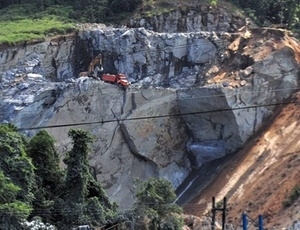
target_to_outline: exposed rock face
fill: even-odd
[[[197,4],[193,6],[180,7],[180,9],[175,9],[168,13],[163,13],[153,16],[149,17],[144,13],[140,13],[143,15],[139,18],[132,18],[127,25],[128,27],[132,28],[132,27],[136,28],[141,27],[158,32],[163,32],[168,31],[169,33],[186,32],[213,31],[233,32],[245,24],[244,20],[239,17],[239,15],[230,14],[228,10],[229,6],[222,5],[224,6],[213,7],[209,5],[205,5],[201,4]]]
[[[185,124],[182,122],[180,117],[173,118],[168,116],[159,118],[149,118],[152,116],[167,115],[179,112],[176,103],[176,93],[173,91],[160,89],[148,89],[136,91],[128,91],[125,93],[122,89],[100,82],[93,82],[87,79],[86,81],[65,92],[63,96],[64,100],[57,104],[56,113],[54,113],[49,125],[54,125],[70,123],[78,123],[87,121],[96,123],[91,125],[79,126],[90,130],[97,140],[94,145],[91,157],[91,165],[95,168],[98,179],[101,181],[109,193],[120,202],[118,198],[122,199],[123,208],[129,208],[129,205],[132,201],[132,187],[135,178],[146,178],[152,176],[158,175],[172,181],[175,186],[178,186],[187,175],[190,170],[190,164],[185,152],[185,143],[187,139],[185,128]],[[60,146],[68,148],[69,141],[67,137],[67,131],[70,127],[57,128],[49,130],[60,142]],[[82,84],[86,85],[83,91],[79,91],[80,86],[82,89]],[[148,119],[134,120],[142,117],[149,117]],[[115,119],[120,119],[119,124]],[[124,197],[128,199],[124,202]]]
[[[1,122],[13,122],[19,127],[25,128],[44,126],[54,126],[48,130],[57,140],[57,145],[63,154],[71,144],[66,132],[71,128],[82,128],[90,130],[96,138],[90,160],[97,177],[104,185],[111,198],[121,204],[121,208],[129,208],[133,200],[133,187],[135,178],[146,178],[152,176],[161,176],[171,181],[175,187],[179,186],[189,173],[193,167],[199,167],[206,162],[233,152],[240,148],[272,112],[275,103],[279,103],[286,98],[298,87],[299,67],[297,56],[299,45],[283,31],[263,29],[252,30],[247,38],[242,34],[204,32],[184,33],[158,33],[141,28],[133,29],[118,29],[102,27],[80,32],[75,39],[68,37],[54,45],[54,41],[2,51],[0,55],[1,69]],[[78,70],[87,68],[87,61],[101,52],[104,57],[104,71],[111,73],[125,73],[131,82],[131,87],[125,90],[119,86],[84,77],[77,78]]]
[[[0,51],[0,73],[3,74],[1,84],[2,86],[11,85],[12,81],[17,81],[16,76],[26,76],[23,74],[34,73],[38,73],[48,80],[55,81],[62,81],[73,77],[74,75],[74,54],[75,43],[74,36],[60,36],[62,37],[55,38],[50,41],[31,45],[25,45],[21,47],[15,47]]]
[[[157,33],[141,28],[135,29],[124,29],[92,30],[79,32],[80,46],[81,53],[103,54],[104,62],[104,71],[111,73],[121,72],[126,74],[132,83],[138,82],[144,86],[157,86],[177,88],[193,86],[196,80],[195,76],[201,71],[203,65],[216,59],[216,56],[222,53],[230,43],[231,35],[227,33],[222,33],[218,34],[207,32],[177,34],[179,33]],[[189,83],[185,83],[185,78],[189,78]],[[184,75],[181,75],[182,71]]]

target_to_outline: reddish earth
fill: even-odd
[[[199,216],[210,215],[212,196],[215,196],[217,202],[222,202],[225,196],[227,199],[227,210],[226,223],[230,223],[236,227],[241,227],[241,215],[245,211],[250,218],[257,220],[257,215],[263,215],[265,229],[280,229],[292,226],[296,221],[300,221],[300,198],[293,202],[290,207],[284,207],[283,202],[287,200],[296,186],[300,187],[300,91],[293,96],[289,103],[279,108],[275,112],[273,117],[257,135],[249,140],[241,151],[235,155],[235,157],[229,161],[224,163],[221,171],[214,178],[210,184],[198,195],[184,206],[184,213]],[[272,52],[287,45],[295,51],[295,60],[300,64],[300,46],[298,41],[288,36],[288,31],[266,28],[264,29],[255,29],[250,31],[252,36],[245,38],[237,38],[230,46],[231,50],[242,50],[243,55],[249,55],[256,61],[262,60]],[[239,79],[232,77],[232,73],[240,70],[234,68],[230,59],[228,65],[221,68],[219,74],[211,78],[209,82],[218,82],[225,79],[234,87],[239,87],[240,83]],[[255,229],[254,222],[249,229]],[[255,45],[259,40],[260,46]],[[218,216],[219,222],[222,216]]]
[[[201,216],[210,209],[212,196],[216,196],[216,201],[222,201],[226,196],[228,210],[226,220],[230,223],[237,227],[241,225],[241,215],[245,210],[251,219],[256,219],[259,214],[263,215],[265,228],[275,227],[275,229],[291,226],[294,221],[300,221],[300,201],[299,197],[290,207],[284,207],[283,203],[289,196],[293,188],[300,185],[300,102],[300,93],[296,93],[292,102],[284,107],[279,108],[274,119],[269,121],[268,127],[260,134],[247,143],[245,147],[240,151],[234,159],[227,163],[211,184],[204,189],[200,194],[185,206],[185,213]],[[203,209],[203,204],[207,204],[206,209]]]

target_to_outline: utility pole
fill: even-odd
[[[263,224],[263,216],[261,215],[260,214],[258,218],[259,226],[259,230],[263,230],[264,229]]]
[[[226,197],[224,197],[223,202],[223,208],[220,208],[216,207],[215,202],[215,197],[212,197],[212,218],[211,229],[214,230],[215,230],[215,219],[216,213],[217,211],[221,211],[222,213],[222,230],[225,230],[226,214],[226,205],[227,201]]]
[[[242,218],[243,230],[247,230],[248,226],[248,221],[246,212],[244,211],[242,215]]]

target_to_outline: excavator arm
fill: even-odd
[[[102,54],[97,55],[94,59],[93,59],[89,65],[88,70],[89,76],[96,77],[97,77],[97,73],[95,73],[95,70],[96,66],[100,66],[100,70],[103,70],[103,67]]]
[[[99,78],[104,81],[106,82],[115,83],[119,84],[124,87],[128,87],[130,84],[130,83],[125,75],[125,74],[120,73],[111,75],[112,74],[104,74],[103,71],[103,63],[102,54],[98,54],[90,63],[88,69],[88,71],[86,72],[79,73],[79,76],[88,76],[96,79],[99,80]],[[98,72],[102,72],[101,77],[98,76]]]

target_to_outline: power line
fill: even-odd
[[[183,98],[177,99],[179,98],[174,99],[174,101],[195,100],[196,99],[213,98],[230,96],[245,95],[249,95],[261,92],[265,93],[278,92],[289,90],[294,91],[300,90],[300,87],[297,87],[293,88],[282,88],[278,89],[262,90],[255,90],[243,91],[237,92],[236,88],[231,91],[234,93],[226,93],[218,94],[206,95],[188,98]],[[93,95],[91,96],[99,95],[117,95],[114,93],[93,93],[89,95]],[[150,103],[155,102],[160,100],[161,99],[157,99],[153,100],[151,98]],[[1,115],[7,114],[4,112],[0,112],[0,116]],[[28,112],[26,113],[21,113],[24,114],[32,114]],[[178,93],[183,93],[186,91],[182,91]],[[207,88],[198,88],[201,89],[209,89]],[[136,94],[136,92],[132,92],[132,94]]]
[[[220,109],[203,111],[191,112],[174,114],[170,114],[153,116],[135,117],[131,118],[117,119],[112,119],[97,121],[86,122],[82,122],[66,124],[54,125],[35,127],[26,128],[22,128],[22,127],[17,129],[18,131],[33,130],[45,129],[54,128],[68,127],[75,126],[85,125],[102,124],[116,122],[143,120],[150,119],[155,119],[169,117],[177,117],[189,115],[195,115],[211,113],[222,112],[226,112],[230,111],[248,109],[252,109],[262,107],[275,106],[291,104],[298,104],[298,102],[282,102],[278,103],[274,103],[257,105],[248,106],[233,108]]]
[[[25,208],[22,210],[32,211],[36,211],[34,212],[38,213],[42,215],[45,215],[50,213],[54,214],[63,212],[66,213],[75,213],[77,212],[73,210],[68,208],[54,208],[46,209],[48,208],[43,209],[39,208],[38,209],[30,208]],[[172,203],[160,203],[148,202],[144,202],[140,204],[142,204],[148,207],[154,208],[157,210],[164,210],[167,208],[165,207],[172,206],[176,205],[180,207],[182,206]],[[208,205],[207,203],[203,204],[191,204],[183,205],[182,208],[186,210],[192,210],[193,208],[197,208],[201,207],[202,208]],[[120,212],[128,212],[133,211],[135,210],[134,205],[135,205],[133,202],[133,205],[131,207],[127,208]],[[13,211],[8,210],[8,208],[0,208],[0,211],[4,211],[7,213],[16,213]],[[88,209],[90,211],[99,211],[99,209],[93,207]]]

